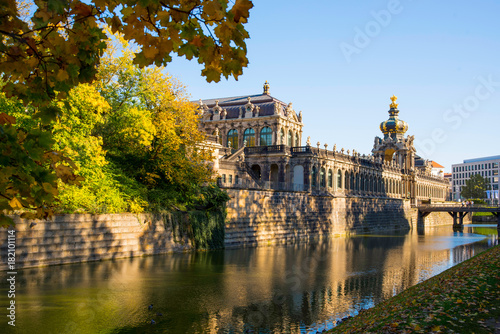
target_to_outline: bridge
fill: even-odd
[[[423,219],[432,212],[448,212],[453,218],[453,228],[459,227],[459,228],[463,227],[463,219],[468,213],[473,212],[490,212],[497,217],[497,226],[500,230],[500,206],[474,205],[441,204],[425,204],[417,206],[417,207]]]

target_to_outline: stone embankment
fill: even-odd
[[[231,199],[228,204],[224,243],[226,247],[241,247],[311,241],[328,237],[411,229],[431,225],[452,224],[452,218],[446,213],[433,213],[423,219],[418,214],[417,210],[410,207],[409,201],[397,199],[372,197],[352,197],[314,196],[300,192],[289,192],[227,189]],[[92,261],[191,250],[192,246],[183,224],[176,222],[170,215],[132,214],[117,214],[97,215],[76,214],[72,215],[57,215],[53,221],[33,221],[16,218],[16,268]],[[1,258],[0,269],[6,269],[7,261],[7,231],[0,228],[0,244]]]
[[[16,268],[84,262],[138,256],[187,250],[191,248],[190,242],[187,237],[180,234],[177,228],[172,228],[172,224],[168,216],[121,214],[91,215],[86,214],[76,214],[72,215],[56,215],[54,219],[49,221],[35,221],[15,218],[15,250]],[[0,241],[1,258],[0,269],[6,269],[7,263],[7,229],[0,228]]]

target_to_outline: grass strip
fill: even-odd
[[[493,213],[491,212],[475,212],[474,211],[473,216],[493,216]]]
[[[433,277],[408,289],[388,300],[370,309],[362,311],[358,315],[343,322],[328,333],[477,333],[494,333],[500,330],[500,247],[496,246]]]

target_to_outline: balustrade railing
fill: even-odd
[[[294,154],[308,153],[312,153],[312,147],[310,146],[301,146],[299,147],[293,147],[291,148],[291,152]]]
[[[245,153],[246,155],[255,154],[269,153],[286,152],[288,146],[284,145],[271,145],[269,146],[259,146],[245,147]]]

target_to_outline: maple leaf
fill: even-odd
[[[190,41],[190,45],[191,44],[197,47],[197,48],[201,48],[203,46],[203,42],[201,37],[200,36],[196,36]]]
[[[252,2],[248,0],[236,0],[236,1],[232,8],[231,7],[231,11],[234,15],[234,22],[238,23],[242,22],[246,22],[248,17],[249,17],[249,11],[253,6]]]

